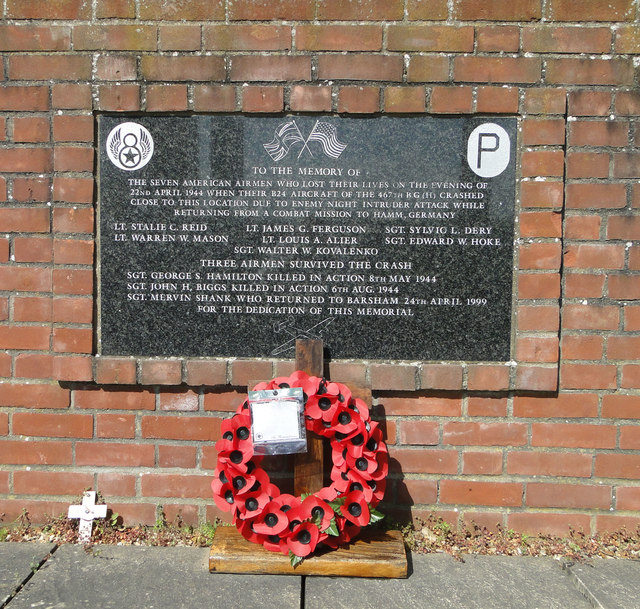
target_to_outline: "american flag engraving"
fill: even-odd
[[[309,147],[309,142],[318,142],[326,156],[334,159],[338,159],[347,146],[338,140],[336,127],[329,122],[317,120],[311,132],[305,140],[295,121],[291,120],[279,125],[275,130],[273,141],[262,145],[274,161],[278,161],[286,156],[295,144],[301,144],[298,159],[305,150],[313,157],[313,153]]]

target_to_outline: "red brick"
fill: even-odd
[[[527,425],[518,423],[483,423],[450,421],[443,424],[443,435],[442,440],[443,444],[462,445],[505,446],[517,446],[527,444]]]
[[[566,202],[567,208],[572,209],[592,209],[607,208],[611,209],[622,208],[626,207],[626,189],[624,184],[602,183],[584,183],[582,184],[568,184]]]
[[[554,211],[538,211],[534,212],[522,212],[520,215],[520,237],[545,237],[550,238],[561,237],[562,233],[562,218],[560,214]]]
[[[93,415],[67,414],[50,414],[38,413],[16,412],[13,416],[12,430],[15,435],[70,438],[90,438],[93,434]]]
[[[45,111],[49,109],[49,88],[45,86],[4,86],[0,91],[0,111]]]
[[[131,444],[107,442],[76,442],[76,454],[75,463],[79,466],[143,467],[152,467],[155,463],[155,447],[151,444]]]
[[[58,142],[84,142],[93,143],[94,135],[94,123],[92,115],[55,115],[53,121],[53,130],[54,140]]]
[[[537,305],[535,306],[520,306],[518,309],[518,331],[557,331],[559,326],[559,307],[550,305]]]
[[[186,383],[191,386],[218,385],[226,384],[226,362],[203,360],[188,360],[186,363]]]
[[[524,151],[521,156],[522,166],[522,176],[527,177],[541,176],[560,177],[564,176],[564,152],[561,150],[534,150],[532,151]]]
[[[93,275],[91,270],[79,269],[54,269],[53,276],[53,291],[57,294],[72,294],[85,295],[92,294],[93,290]]]
[[[369,21],[402,20],[404,11],[404,3],[400,0],[318,0],[317,5],[317,18],[321,20],[348,20]]]
[[[520,32],[518,27],[514,26],[489,25],[476,27],[477,49],[480,52],[518,52],[520,48]]]
[[[440,504],[482,505],[501,506],[501,507],[522,505],[523,485],[518,483],[481,482],[461,480],[446,480],[440,481]]]
[[[99,384],[134,384],[136,377],[136,364],[134,360],[113,358],[105,358],[101,357],[96,359],[96,382]]]
[[[541,15],[541,6],[539,0],[494,0],[490,3],[480,3],[473,0],[455,0],[454,5],[454,17],[462,20],[499,21],[528,21],[540,19]]]
[[[28,378],[49,379],[53,378],[53,358],[50,354],[34,353],[20,353],[15,357],[14,364],[14,376],[17,378]]]
[[[462,388],[463,378],[463,369],[461,365],[455,364],[424,364],[421,369],[420,382],[420,387],[432,390],[458,390]]]
[[[477,112],[496,113],[517,113],[519,105],[519,93],[517,88],[513,87],[498,87],[482,86],[477,89],[476,108]]]
[[[403,444],[416,445],[437,445],[439,442],[439,426],[437,422],[433,421],[399,421],[400,442]]]
[[[469,416],[496,417],[502,417],[507,416],[507,412],[508,406],[506,398],[478,397],[468,397],[467,410]]]
[[[187,110],[188,106],[187,89],[187,85],[149,85],[147,88],[147,103],[146,107],[147,111],[182,111]]]
[[[191,475],[163,474],[146,474],[141,477],[141,492],[143,496],[162,497],[181,497],[208,498],[211,492],[211,476]]]
[[[524,364],[520,363],[516,368],[515,389],[522,391],[549,392],[557,391],[558,387],[558,372],[556,366],[549,366],[545,367],[541,366]]]
[[[279,112],[283,110],[284,104],[284,91],[282,87],[268,86],[248,86],[243,88],[242,93],[242,110],[246,112]]]
[[[54,368],[53,370],[54,378],[59,381],[93,381],[93,365],[92,357],[88,356],[56,356],[54,359]]]
[[[77,24],[74,28],[74,49],[78,51],[87,50],[102,50],[107,49],[111,51],[155,51],[157,47],[157,30],[156,26],[140,25],[85,25]]]
[[[332,92],[330,87],[318,86],[295,85],[291,87],[289,104],[292,111],[330,112],[332,105]]]
[[[204,411],[210,411],[235,412],[240,405],[247,399],[246,391],[242,392],[220,389],[216,391],[206,391],[204,394]]]
[[[49,148],[22,147],[18,148],[8,148],[0,149],[0,168],[3,172],[20,173],[49,173],[52,169],[52,150]]]
[[[147,438],[154,438],[197,441],[217,441],[220,437],[220,426],[221,420],[213,417],[197,417],[175,416],[168,415],[164,416],[145,416],[142,420],[142,437]]]
[[[607,269],[622,269],[624,266],[625,250],[623,245],[603,244],[577,244],[575,245],[570,245],[566,248],[564,256],[564,263],[567,268],[584,268]]]
[[[145,385],[179,385],[182,381],[182,363],[178,360],[143,360],[141,363],[141,383]]]
[[[135,437],[135,415],[123,414],[101,414],[96,414],[96,438],[125,438],[130,439]]]
[[[640,427],[635,425],[631,426],[620,426],[620,436],[619,447],[624,450],[636,450],[640,449]]]
[[[93,487],[93,475],[88,473],[72,472],[23,471],[16,471],[14,474],[14,492],[18,494],[39,495],[77,495],[81,494],[88,488]]]
[[[629,131],[629,123],[626,121],[575,121],[570,124],[569,141],[572,146],[595,146],[622,147],[628,145]]]
[[[633,65],[629,59],[600,59],[565,58],[561,59],[547,59],[546,82],[553,84],[598,85],[629,85],[633,84],[634,72]]]
[[[17,262],[50,262],[53,257],[52,241],[50,237],[16,237],[14,240],[14,260]]]
[[[269,20],[273,21],[282,20],[312,20],[314,17],[314,5],[304,0],[238,0],[229,5],[229,19],[233,21],[236,20],[255,20],[260,21]]]
[[[135,57],[120,55],[100,55],[97,60],[96,65],[96,76],[98,80],[110,80],[114,81],[137,80],[137,63]]]
[[[538,269],[555,270],[559,269],[561,261],[561,243],[537,243],[523,243],[519,249],[519,267],[522,269]]]
[[[529,89],[525,91],[524,106],[526,112],[530,114],[543,114],[548,115],[557,114],[561,115],[565,113],[566,105],[566,91],[559,88],[537,88],[533,89]]]
[[[640,216],[625,215],[627,216],[609,216],[607,224],[607,239],[635,240],[640,238]]]
[[[447,52],[473,52],[474,40],[474,27],[439,25],[424,26],[404,25],[389,25],[387,32],[387,48],[391,51]]]
[[[239,386],[246,386],[251,382],[270,379],[272,376],[271,363],[267,361],[241,360],[237,360],[232,363],[231,384]]]
[[[640,402],[636,395],[607,394],[603,396],[602,411],[602,418],[635,419],[640,418]]]
[[[117,18],[131,18],[135,17],[135,0],[103,0],[96,6],[96,16],[98,19]]]
[[[0,26],[0,50],[5,51],[64,51],[70,49],[71,35],[70,27],[50,25],[46,27],[31,25],[21,25],[6,25]]]
[[[454,58],[454,80],[460,82],[516,83],[535,83],[541,78],[541,63],[539,58],[511,57],[493,57],[459,56]]]
[[[40,350],[46,350],[49,348],[50,328],[34,326],[0,326],[0,349],[17,349]]]
[[[17,117],[13,119],[13,140],[16,142],[48,142],[50,138],[50,123],[48,118],[44,117]]]
[[[160,445],[158,448],[158,466],[169,468],[173,467],[186,468],[195,468],[196,464],[196,447],[190,446]]]
[[[563,145],[565,140],[565,121],[562,119],[527,119],[523,121],[522,130],[523,144],[526,146],[552,145]]]
[[[640,359],[640,337],[634,336],[610,336],[607,341],[607,355],[609,359],[620,360],[629,360]]]
[[[224,3],[220,0],[213,0],[205,2],[194,2],[187,0],[173,0],[169,3],[164,0],[140,0],[139,15],[141,20],[182,21],[196,21],[223,20],[225,16]]]
[[[507,528],[515,531],[532,535],[552,535],[562,537],[567,537],[572,531],[584,531],[588,533],[590,530],[590,515],[582,513],[573,514],[551,513],[541,513],[521,512],[507,514]]]
[[[565,27],[544,26],[523,29],[523,51],[538,53],[606,53],[610,51],[611,45],[611,32],[609,28],[601,27],[590,28],[580,27]]]
[[[607,178],[609,175],[609,165],[610,161],[609,154],[585,152],[574,152],[567,155],[567,178],[571,179],[586,178]]]
[[[633,19],[634,13],[634,5],[633,0],[612,0],[605,3],[594,1],[583,2],[578,4],[570,0],[550,0],[547,6],[547,14],[549,18],[558,21],[577,21],[581,22],[596,21],[629,21]]]
[[[65,83],[57,83],[52,86],[52,107],[58,109],[86,109],[90,110],[92,107],[91,86],[87,84]]]
[[[635,389],[640,387],[640,365],[633,365],[630,364],[622,366],[621,388]]]
[[[640,30],[636,25],[631,26],[622,26],[616,30],[615,48],[617,53],[621,53],[636,54],[640,53]]]
[[[98,87],[99,109],[106,111],[134,111],[140,109],[140,86],[136,84],[118,84],[114,85],[102,85]]]
[[[431,474],[456,474],[458,470],[458,452],[454,450],[441,450],[431,449],[426,451],[413,449],[400,449],[390,448],[391,470],[401,472]]]
[[[157,506],[152,503],[147,504],[135,503],[120,503],[110,502],[109,506],[113,513],[117,513],[122,520],[123,525],[127,526],[144,525],[148,526],[155,525],[157,520]]]
[[[97,489],[106,500],[111,504],[110,497],[119,496],[135,496],[136,492],[136,480],[137,476],[128,474],[116,473],[98,473],[97,478]]]
[[[300,56],[296,57],[282,56],[255,56],[236,56],[231,58],[230,79],[234,81],[273,81],[306,80],[311,80],[311,65],[309,57]]]
[[[213,56],[165,56],[143,55],[141,61],[141,72],[144,79],[150,81],[200,81],[223,80],[225,76],[225,65],[223,57]],[[254,56],[255,60],[260,59]]]
[[[28,177],[30,178],[15,178],[13,182],[13,198],[15,201],[28,202],[44,202],[50,200],[51,184],[50,180],[46,178]],[[31,211],[34,215],[39,214],[47,219],[48,225],[49,210],[41,208],[40,209]],[[25,228],[27,232],[34,232],[28,228]],[[22,209],[23,214],[28,210]],[[18,209],[15,213],[21,213]]]
[[[56,297],[53,301],[53,321],[60,323],[92,323],[93,319],[93,302],[91,298],[66,298]]]
[[[606,305],[602,306],[598,305],[586,305],[570,304],[564,306],[563,317],[563,328],[568,329],[599,330],[614,330],[618,328],[619,320],[619,312],[618,307]]]
[[[640,276],[613,275],[609,277],[608,284],[608,294],[610,298],[629,300],[640,298]]]
[[[426,93],[424,87],[386,87],[384,94],[384,104],[385,112],[390,113],[424,112],[426,104]]]
[[[361,113],[374,113],[380,111],[380,88],[369,86],[356,86],[352,87],[340,87],[338,95],[338,111],[342,113],[350,113],[354,114]]]
[[[10,55],[8,65],[8,75],[13,80],[28,80],[35,81],[42,80],[46,81],[53,80],[71,81],[82,80],[90,80],[92,67],[91,57],[87,55]]]
[[[54,171],[83,171],[88,172],[93,171],[94,153],[91,148],[69,147],[58,147],[54,149]],[[54,180],[54,193],[57,185],[59,189],[59,181]]]
[[[531,507],[546,508],[584,508],[607,509],[611,507],[612,497],[612,487],[601,485],[534,483],[528,483],[526,491],[526,504]]]
[[[616,367],[612,365],[578,364],[565,364],[561,366],[561,387],[564,389],[616,389]]]
[[[531,273],[529,274],[520,274],[518,282],[518,298],[522,300],[526,299],[560,298],[560,276],[556,273]]]
[[[201,25],[160,25],[158,29],[159,47],[160,50],[192,51],[198,51],[201,47]],[[205,43],[205,48],[208,48]]]
[[[296,46],[297,50],[320,51],[379,51],[382,47],[382,27],[370,25],[300,25],[296,29]]]
[[[564,295],[568,298],[598,298],[602,297],[604,289],[604,281],[607,275],[591,275],[587,273],[566,273],[564,280]]]
[[[616,427],[608,425],[567,424],[557,423],[533,423],[531,441],[532,446],[576,448],[614,448],[616,443]]]
[[[616,153],[613,155],[614,159],[614,177],[619,178],[635,178],[640,177],[640,153],[624,152],[626,153]]]
[[[516,344],[516,361],[525,362],[552,363],[558,361],[558,355],[559,342],[557,337],[518,337]]]
[[[640,114],[640,93],[635,91],[619,91],[616,96],[615,110],[617,115],[628,116],[635,116]]]
[[[86,388],[74,390],[74,404],[76,408],[120,410],[155,410],[155,394],[145,390],[128,390],[115,387],[107,390],[103,388]]]
[[[468,475],[498,475],[502,473],[502,463],[503,457],[502,452],[469,452],[465,451],[463,454],[463,464],[462,473]]]
[[[5,237],[0,238],[0,262],[5,263],[9,261],[9,239]]]
[[[407,5],[407,11],[409,20],[446,20],[448,16],[448,4],[447,0],[431,0],[430,2],[426,3],[421,0],[408,0]]]
[[[199,409],[198,398],[198,394],[189,390],[176,389],[168,392],[163,392],[159,394],[159,406],[161,411],[196,411]]]
[[[24,19],[89,19],[91,16],[91,5],[83,0],[52,0],[44,4],[36,0],[7,0],[7,16],[11,18]]]
[[[573,90],[569,92],[568,99],[569,115],[574,116],[608,116],[611,112],[611,103],[612,99],[611,92],[585,89],[583,90]]]
[[[199,507],[196,505],[172,504],[165,504],[163,507],[166,521],[173,524],[174,522],[178,526],[187,525],[195,527],[199,525]]]
[[[51,290],[51,268],[0,266],[0,290],[33,292],[34,291],[47,292]]]
[[[435,504],[437,501],[437,484],[435,481],[427,480],[405,479],[398,482],[398,502],[411,505],[418,504]]]
[[[21,440],[0,440],[0,463],[5,464],[14,464],[23,466],[28,465],[69,465],[72,461],[72,442],[48,441],[20,439]]]
[[[627,454],[601,453],[596,455],[594,474],[598,477],[608,478],[633,479],[640,479],[640,455],[636,454]]]
[[[437,113],[467,113],[471,112],[473,103],[473,90],[469,87],[441,87],[437,86],[432,88],[431,97],[431,111]]]
[[[407,77],[408,82],[445,82],[449,80],[449,60],[447,56],[419,55],[410,56]]]
[[[408,397],[414,394],[407,394],[407,397],[386,397],[380,400],[382,405],[383,411],[386,416],[450,416],[452,417],[461,416],[462,410],[462,401],[460,397],[427,397],[423,396],[415,397]]]
[[[291,48],[292,34],[290,26],[270,25],[205,25],[203,30],[204,44],[204,49],[219,50],[243,51],[250,50],[287,50]]]
[[[322,80],[326,79],[349,80],[396,81],[401,81],[403,74],[403,58],[398,56],[366,55],[319,55],[318,60],[318,78]]]
[[[509,368],[502,365],[472,364],[468,366],[467,389],[472,390],[497,391],[507,389],[509,385]]]
[[[600,233],[600,229],[602,218],[599,216],[569,216],[565,218],[565,238],[570,239],[595,240],[599,239]]]
[[[50,297],[37,297],[33,296],[25,297],[19,297],[15,296],[13,301],[14,303],[14,321],[22,322],[23,321],[41,321],[50,322],[52,319],[52,302]]]
[[[54,239],[54,262],[57,264],[80,264],[91,265],[93,261],[94,246],[93,241],[84,240]]]
[[[194,110],[199,111],[221,112],[226,111],[234,111],[236,108],[236,92],[235,87],[222,85],[195,85],[193,98]]]
[[[592,468],[592,455],[586,454],[559,452],[510,451],[507,455],[507,461],[506,472],[511,475],[569,477],[590,477]]]
[[[573,360],[601,360],[603,356],[603,338],[599,336],[582,335],[574,336],[564,335],[561,344],[562,358],[564,361]]]
[[[563,182],[558,182],[546,181],[542,182],[534,181],[526,181],[521,183],[521,203],[523,207],[561,208],[563,205],[564,195]]]
[[[616,490],[616,506],[618,510],[625,510],[636,511],[640,510],[640,487],[626,487],[618,486]]]
[[[370,366],[371,383],[372,389],[393,390],[401,391],[406,390],[411,391],[416,389],[416,369],[414,366],[383,364],[374,364]]]

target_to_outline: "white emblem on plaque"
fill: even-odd
[[[467,161],[471,169],[480,177],[491,178],[500,175],[508,166],[510,159],[510,138],[505,129],[495,123],[484,123],[473,130],[469,137],[467,147]]]
[[[106,150],[109,158],[116,167],[126,171],[133,171],[142,168],[150,161],[154,151],[154,144],[152,136],[144,126],[133,122],[127,122],[114,127],[109,134],[106,141]]]
[[[278,161],[285,157],[294,144],[303,144],[297,157],[299,158],[305,150],[313,157],[314,156],[309,147],[309,142],[318,142],[321,146],[323,153],[327,156],[334,159],[338,159],[347,146],[339,142],[337,138],[337,128],[329,122],[317,120],[309,136],[305,139],[294,120],[290,120],[276,127],[273,140],[269,143],[262,145],[274,161]]]

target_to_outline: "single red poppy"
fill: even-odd
[[[346,495],[344,504],[340,508],[341,514],[350,522],[358,526],[365,526],[369,524],[370,518],[369,508],[366,502],[362,491],[352,491]]]
[[[254,522],[253,528],[257,533],[268,536],[278,535],[288,528],[289,520],[287,516],[275,502],[271,501],[265,505],[260,515]]]
[[[216,477],[211,484],[215,502],[219,509],[223,511],[232,511],[235,501],[235,495],[232,487],[229,482],[223,483]]]
[[[310,495],[303,500],[301,506],[301,512],[305,520],[310,519],[315,523],[316,523],[320,531],[325,531],[330,525],[334,513],[331,507],[323,500],[315,495]]]
[[[314,551],[320,538],[320,533],[317,526],[309,522],[302,522],[296,526],[287,539],[287,544],[290,551],[295,555],[299,557],[306,557]]]
[[[269,501],[269,496],[264,490],[260,489],[260,490],[241,495],[237,495],[235,503],[241,518],[246,519],[252,519],[260,515],[265,506]]]

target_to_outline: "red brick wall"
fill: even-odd
[[[451,362],[331,362],[333,379],[373,386],[376,417],[384,420],[393,463],[385,509],[402,517],[434,509],[451,521],[502,525],[524,531],[567,532],[569,525],[589,531],[640,525],[640,101],[639,85],[640,11],[638,0],[349,0],[54,0],[5,0],[0,29],[0,512],[8,522],[26,508],[35,520],[63,512],[84,488],[93,487],[129,522],[154,522],[157,504],[193,523],[215,516],[209,488],[220,421],[237,407],[249,381],[292,371],[292,361],[102,358],[94,356],[95,115],[101,112],[304,112],[514,115],[520,118],[518,202],[513,358],[509,364]]]

